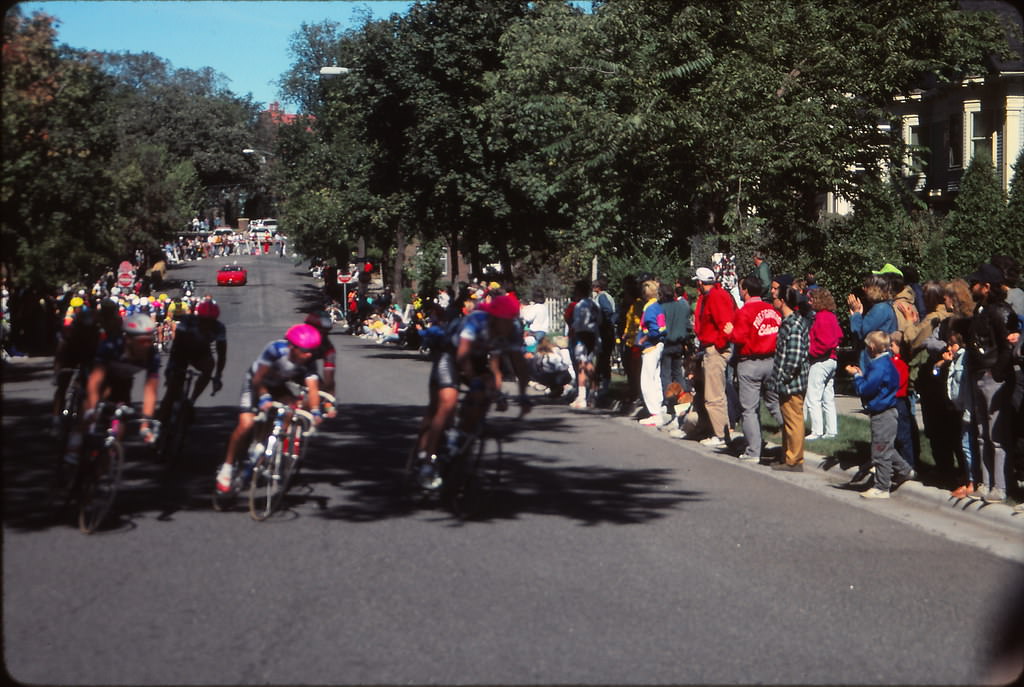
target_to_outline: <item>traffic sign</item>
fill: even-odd
[[[352,275],[348,275],[338,274],[337,279],[338,284],[344,284],[348,283],[353,279]]]

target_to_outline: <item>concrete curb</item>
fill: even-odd
[[[910,501],[920,506],[966,517],[976,524],[993,527],[1024,538],[1024,513],[1006,504],[987,503],[979,498],[972,497],[959,499],[952,496],[948,490],[923,484],[917,481],[908,481],[893,492],[892,498],[895,502]],[[631,418],[612,415],[612,419],[625,424],[634,426],[671,443],[684,442],[687,448],[717,459],[751,469],[759,469],[774,476],[787,479],[796,478],[800,473],[777,473],[761,465],[739,461],[731,451],[714,449],[702,446],[698,442],[679,439],[670,436],[665,432],[641,426]],[[805,474],[834,485],[848,484],[857,471],[854,467],[843,469],[830,457],[805,451]],[[596,415],[602,412],[591,411],[587,413]],[[775,446],[769,443],[768,448]]]

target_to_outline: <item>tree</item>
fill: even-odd
[[[994,254],[1012,254],[1013,248],[1010,236],[1006,230],[1007,212],[1006,198],[988,152],[981,149],[972,159],[964,173],[952,209],[943,222],[949,277],[961,277],[970,273],[981,263],[986,262]]]
[[[1022,149],[1013,167],[1014,172],[1010,183],[1009,194],[1006,216],[1006,243],[1009,251],[1008,255],[1014,256],[1019,260],[1024,259],[1024,149]]]

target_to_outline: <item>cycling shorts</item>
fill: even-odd
[[[252,381],[253,376],[251,371],[247,371],[245,380],[243,384],[238,407],[240,412],[246,412],[256,414],[259,412],[259,396],[253,388]],[[268,387],[269,394],[276,400],[283,402],[283,399],[291,399],[292,395],[286,385],[282,385],[278,387]]]
[[[468,382],[468,379],[464,379],[456,363],[456,354],[452,352],[442,352],[433,364],[430,379],[430,387],[435,388],[457,388],[460,382]],[[473,365],[473,371],[472,378],[477,378],[489,373],[486,359],[472,357]]]

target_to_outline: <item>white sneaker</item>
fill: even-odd
[[[575,409],[586,409],[587,407],[586,401],[584,397],[577,396],[577,398],[571,403],[569,407]]]
[[[660,425],[660,420],[658,416],[653,416],[653,415],[638,421],[641,426],[656,427]]]
[[[890,499],[890,493],[891,492],[874,487],[860,493],[860,497],[867,499]]]
[[[221,467],[218,473],[216,481],[216,487],[219,492],[224,493],[231,491],[232,483],[232,475],[233,469],[232,465],[225,463]]]
[[[825,437],[821,434],[815,434],[811,433],[813,434],[808,435],[805,437],[805,441],[812,441],[819,440]]]
[[[704,446],[713,448],[717,448],[726,446],[726,442],[723,438],[714,436],[701,440],[699,443]]]

